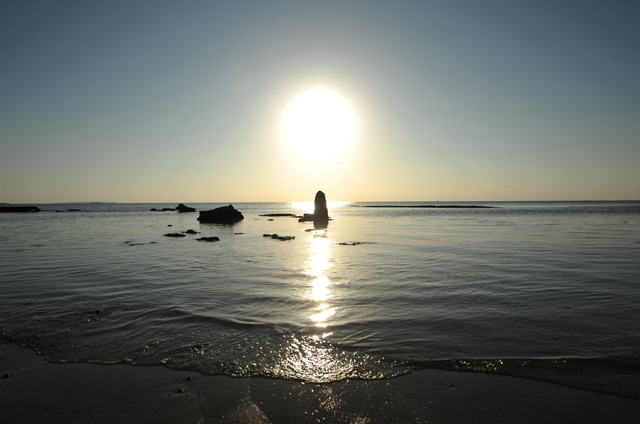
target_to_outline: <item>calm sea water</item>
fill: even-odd
[[[161,364],[171,368],[245,377],[256,376],[319,382],[353,379],[385,379],[428,367],[512,374],[640,398],[640,202],[484,202],[485,209],[370,208],[375,204],[330,204],[331,223],[326,231],[306,231],[312,226],[287,217],[266,217],[261,214],[312,212],[312,204],[270,203],[235,203],[246,219],[233,226],[198,224],[197,213],[151,212],[150,208],[175,207],[167,204],[71,204],[39,205],[46,212],[23,214],[0,214],[0,333],[6,338],[30,347],[55,362],[129,363],[135,365]],[[201,233],[172,239],[163,235],[190,229]],[[262,234],[295,235],[295,240],[278,241]],[[203,236],[218,236],[221,241],[210,243],[195,240]],[[190,204],[202,211],[222,204]]]

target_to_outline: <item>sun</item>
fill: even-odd
[[[294,96],[286,106],[282,116],[282,134],[287,143],[303,155],[313,157],[325,157],[339,153],[355,138],[357,130],[357,118],[354,110],[347,98],[333,89],[322,87],[316,87],[304,90]]]

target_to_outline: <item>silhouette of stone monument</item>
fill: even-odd
[[[302,218],[299,219],[299,222],[306,222],[313,221],[315,228],[327,228],[329,219],[327,204],[325,195],[322,191],[318,191],[315,196],[314,205],[314,213],[312,214],[304,213]]]
[[[313,217],[314,227],[319,228],[327,227],[329,219],[328,212],[327,203],[325,195],[322,191],[318,191],[315,196],[314,205],[314,213]]]

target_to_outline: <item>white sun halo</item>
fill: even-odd
[[[283,113],[282,126],[283,135],[286,141],[304,155],[319,157],[325,157],[332,154],[338,153],[355,137],[357,129],[357,121],[355,112],[346,98],[336,91],[326,88],[311,88],[301,92],[288,103]]]

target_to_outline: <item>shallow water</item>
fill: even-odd
[[[53,361],[147,364],[163,364],[172,368],[243,377],[260,376],[316,382],[394,377],[421,367],[491,371],[531,377],[638,398],[640,354],[640,264],[640,202],[485,202],[486,209],[396,208],[369,208],[383,203],[330,205],[331,223],[326,231],[305,231],[311,226],[286,217],[268,218],[260,214],[311,212],[312,205],[280,203],[235,204],[246,218],[234,226],[198,224],[197,213],[149,212],[150,208],[175,207],[161,204],[95,204],[39,205],[45,212],[26,214],[0,214],[0,329],[6,338],[29,346]],[[194,229],[202,234],[173,239],[162,235]],[[262,234],[295,235],[295,240],[278,241]],[[200,236],[218,236],[221,241],[210,243],[195,241]],[[191,204],[203,211],[221,204]],[[54,212],[78,208],[81,212]]]

